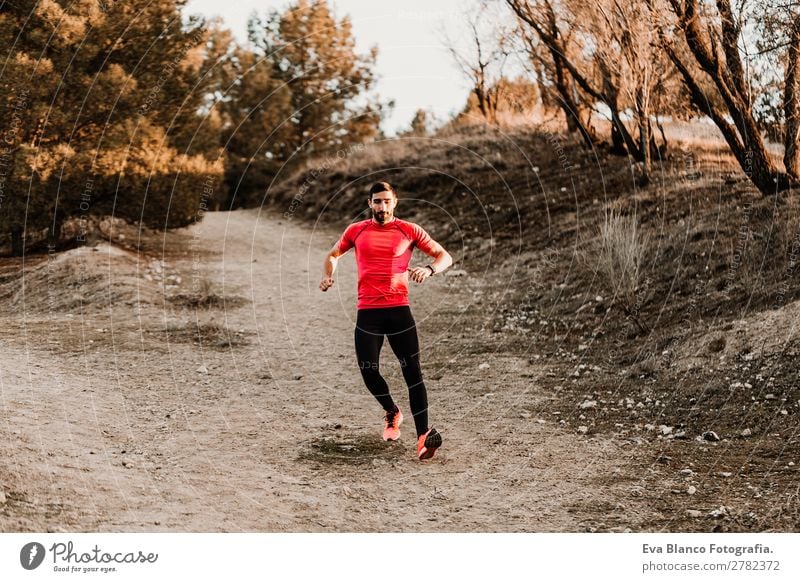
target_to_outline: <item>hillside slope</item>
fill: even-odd
[[[337,158],[323,159],[267,191],[265,202],[286,218],[341,227],[366,215],[366,191],[372,182],[383,179],[395,184],[401,196],[397,216],[419,222],[455,256],[456,268],[467,272],[461,283],[474,297],[470,302],[436,307],[435,324],[450,327],[472,352],[485,351],[487,358],[512,355],[547,365],[548,373],[530,380],[553,396],[558,418],[580,434],[609,434],[635,443],[648,442],[654,483],[677,468],[694,467],[694,487],[708,505],[726,505],[721,499],[736,489],[723,475],[747,476],[747,489],[739,490],[737,528],[772,528],[772,513],[745,511],[753,497],[769,496],[779,507],[797,505],[800,383],[798,327],[800,316],[797,260],[800,255],[800,210],[796,196],[760,197],[725,149],[704,143],[672,143],[668,157],[658,163],[652,185],[640,189],[629,161],[548,131],[505,133],[485,128],[469,128],[443,136],[386,141]],[[626,309],[597,268],[600,225],[610,209],[635,218],[647,243],[634,303]],[[800,527],[798,511],[774,510],[785,527]],[[685,527],[706,528],[689,520]],[[685,492],[686,485],[669,488]]]
[[[206,215],[204,221],[177,233],[119,232],[114,244],[0,262],[2,419],[0,426],[0,531],[797,531],[798,519],[797,285],[793,261],[798,251],[795,201],[757,198],[727,156],[714,150],[675,150],[652,187],[637,191],[627,160],[589,151],[554,134],[498,135],[478,129],[436,138],[392,141],[317,162],[268,191],[266,208]],[[452,271],[411,289],[433,419],[447,443],[430,464],[417,463],[407,425],[402,440],[390,446],[380,440],[381,413],[361,382],[352,350],[356,279],[352,253],[342,259],[333,291],[318,292],[322,258],[347,223],[364,215],[367,187],[378,178],[396,182],[401,195],[400,216],[421,223],[457,260]],[[626,312],[597,271],[596,240],[606,206],[635,214],[648,241],[634,307]],[[389,384],[403,407],[408,403],[399,370],[387,347],[383,355]]]

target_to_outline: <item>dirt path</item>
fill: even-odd
[[[470,302],[459,277],[438,277],[412,289],[412,307],[418,321],[433,421],[445,437],[445,446],[430,463],[416,461],[412,423],[406,424],[400,442],[387,444],[380,439],[382,413],[361,382],[351,344],[355,309],[355,265],[352,255],[341,261],[337,284],[327,295],[318,291],[320,261],[338,234],[242,211],[210,214],[184,236],[186,254],[166,257],[166,271],[190,288],[210,279],[224,296],[247,299],[221,308],[192,311],[165,304],[39,311],[24,309],[1,316],[4,334],[0,339],[0,493],[0,531],[583,531],[602,522],[619,530],[645,522],[653,512],[637,503],[632,478],[623,471],[631,452],[617,441],[579,436],[560,429],[535,378],[545,372],[518,358],[471,354],[454,333],[428,317],[438,309]],[[166,340],[163,327],[173,330],[231,330],[232,348]],[[407,412],[407,396],[396,361],[386,346],[382,363],[397,399]],[[146,287],[145,258],[133,272]],[[105,277],[123,276],[111,268]]]

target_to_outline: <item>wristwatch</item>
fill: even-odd
[[[431,264],[429,264],[425,266],[431,270],[431,276],[435,275],[436,273],[435,267]]]

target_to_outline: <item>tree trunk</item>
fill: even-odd
[[[665,159],[668,149],[668,141],[666,137],[664,129],[663,124],[658,121],[658,115],[656,115],[656,125],[662,138],[662,145],[658,146],[655,139],[655,134],[653,134],[653,140],[652,144],[654,149],[652,151],[653,155],[658,156],[658,158],[662,160]]]
[[[640,151],[642,155],[642,174],[640,178],[639,186],[645,186],[650,183],[651,163],[651,139],[649,123],[645,122],[646,123],[641,123],[639,129]]]
[[[579,132],[584,142],[588,147],[592,148],[596,145],[598,141],[596,136],[590,128],[586,126],[580,116],[578,105],[573,96],[567,80],[558,52],[551,49],[550,52],[555,64],[556,80],[556,87],[560,96],[559,105],[564,113],[569,131],[570,133]]]
[[[710,116],[722,133],[731,151],[734,155],[745,174],[763,195],[770,195],[788,189],[791,185],[791,180],[789,175],[776,169],[769,156],[760,137],[755,129],[756,133],[744,134],[749,138],[745,144],[739,139],[740,133],[726,119],[726,114],[718,110],[710,104],[709,98],[695,84],[695,89],[691,91],[695,105]]]
[[[499,99],[497,94],[494,89],[490,88],[487,92],[486,103],[486,109],[488,113],[488,120],[491,125],[497,125],[497,112],[499,103]]]
[[[577,111],[577,107],[568,88],[565,80],[563,67],[560,62],[557,52],[551,49],[550,54],[554,61],[556,88],[560,97],[559,105],[564,113],[569,132],[572,133],[578,130],[581,124]]]
[[[787,65],[784,98],[785,132],[783,141],[785,146],[784,161],[786,172],[795,180],[800,179],[800,123],[800,69],[800,17],[793,23],[788,54],[788,61]]]
[[[619,129],[617,125],[612,122],[611,127],[611,153],[615,155],[627,155],[627,150],[625,146],[625,141],[621,134]]]
[[[639,151],[641,156],[642,168],[642,175],[640,179],[640,186],[647,186],[650,182],[651,164],[651,160],[653,140],[649,116],[649,101],[645,92],[640,89],[636,93],[636,100],[637,118],[639,133]]]
[[[759,130],[748,107],[743,102],[735,102],[731,113],[742,140],[739,152],[733,151],[744,171],[761,193],[765,195],[775,194],[791,187],[791,178],[789,174],[778,170],[766,149]]]
[[[778,170],[766,150],[750,106],[748,89],[743,78],[741,63],[735,45],[738,38],[738,32],[732,22],[729,2],[725,0],[716,0],[722,16],[723,42],[726,61],[722,63],[710,32],[712,47],[709,46],[701,26],[702,21],[697,9],[697,0],[687,0],[681,5],[678,0],[670,0],[678,17],[688,46],[697,63],[711,77],[725,105],[725,110],[718,108],[686,65],[681,60],[668,42],[663,42],[668,55],[680,73],[695,105],[713,120],[722,133],[732,152],[747,176],[763,195],[773,194],[791,187],[793,179],[789,174]]]
[[[613,137],[613,128],[616,128],[627,152],[631,156],[637,161],[642,161],[641,153],[635,141],[619,116],[618,105],[618,91],[612,80],[611,72],[604,61],[600,61],[599,66],[602,77],[603,89],[602,93],[603,99],[609,108],[611,113],[612,135]]]
[[[613,143],[615,129],[617,134],[617,139],[624,149],[621,153],[626,153],[632,157],[637,161],[642,161],[642,155],[636,142],[621,119],[615,105],[611,110],[612,134],[612,141]]]
[[[476,96],[478,103],[478,107],[484,119],[489,120],[489,115],[486,102],[486,97],[484,91],[477,85],[473,90],[473,92]]]

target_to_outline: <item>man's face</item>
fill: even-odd
[[[373,218],[378,222],[382,224],[391,221],[393,217],[393,212],[397,204],[397,200],[392,192],[385,191],[373,194],[369,201],[369,205],[371,209]]]

